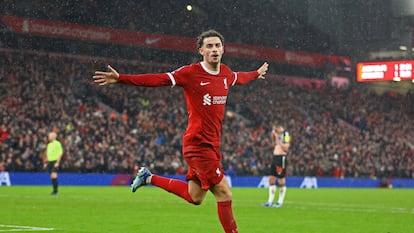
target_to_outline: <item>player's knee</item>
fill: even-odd
[[[197,205],[201,205],[205,197],[205,194],[201,192],[199,193],[200,192],[193,193],[195,192],[190,192],[190,197],[191,201],[188,201],[192,204]]]
[[[219,190],[215,190],[217,191],[213,194],[215,195],[217,200],[225,201],[230,200],[232,200],[232,193],[230,189],[221,189]]]
[[[203,201],[203,198],[192,198],[192,202],[191,203],[195,205],[201,205]]]
[[[270,178],[269,176],[269,185],[275,185],[276,183],[276,178],[271,176]]]
[[[232,193],[229,189],[225,194],[226,199],[231,200],[232,200]]]

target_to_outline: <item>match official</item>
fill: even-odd
[[[49,172],[53,187],[53,192],[50,194],[54,195],[58,194],[58,174],[59,164],[63,153],[63,149],[61,144],[57,139],[57,134],[54,132],[50,132],[48,135],[48,139],[49,141],[47,145],[46,154],[46,158],[47,160],[45,164],[47,167],[48,172]]]

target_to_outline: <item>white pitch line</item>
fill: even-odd
[[[397,214],[414,214],[414,208],[389,207],[378,206],[368,205],[361,205],[341,203],[316,203],[294,202],[289,202],[294,204],[293,208],[300,209],[305,209],[310,208],[314,209],[323,210],[357,212],[362,212],[373,213],[377,212]]]
[[[19,232],[36,231],[52,231],[56,229],[52,228],[47,228],[41,227],[27,226],[9,225],[0,224],[0,227],[5,228],[10,228],[8,229],[0,229],[0,232]]]

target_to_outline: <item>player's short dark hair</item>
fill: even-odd
[[[200,34],[197,38],[197,49],[201,48],[203,44],[204,39],[210,37],[219,37],[219,40],[220,38],[222,44],[224,45],[224,38],[221,33],[220,33],[213,29],[212,29],[205,31]]]

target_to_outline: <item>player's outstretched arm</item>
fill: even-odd
[[[99,71],[95,71],[95,75],[93,76],[94,82],[100,85],[104,85],[108,84],[117,83],[119,78],[119,73],[113,68],[109,65],[108,66],[108,72]]]
[[[265,79],[264,75],[265,75],[268,69],[268,63],[266,62],[256,70],[251,71],[247,72],[237,72],[237,79],[236,84],[238,85],[242,85],[247,83],[253,80],[260,79]]]
[[[261,79],[265,79],[264,75],[265,75],[268,69],[268,64],[266,61],[257,71],[259,74],[258,78]]]

